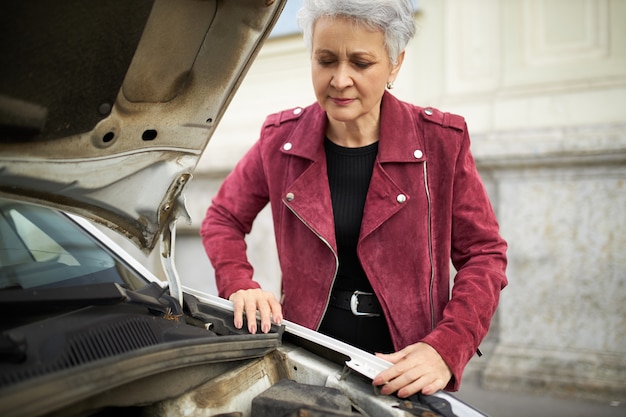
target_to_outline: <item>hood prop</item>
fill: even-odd
[[[183,307],[183,294],[179,276],[175,264],[175,250],[176,224],[179,217],[183,217],[191,225],[191,219],[186,206],[186,200],[182,192],[185,186],[191,178],[191,174],[183,174],[177,179],[169,189],[167,197],[164,202],[159,211],[159,215],[164,219],[165,226],[162,230],[160,238],[160,258],[162,267],[168,280],[170,296],[179,302],[180,306]]]

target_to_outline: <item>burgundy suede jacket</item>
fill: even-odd
[[[373,170],[364,210],[358,248],[359,258],[384,311],[396,350],[421,340],[435,348],[452,370],[453,377],[447,389],[458,390],[463,370],[487,332],[498,303],[500,291],[506,284],[506,243],[499,235],[497,221],[471,155],[469,137],[464,118],[430,108],[422,108],[400,101],[386,91],[382,101],[378,155]],[[247,259],[244,238],[260,210],[270,202],[282,275],[283,314],[286,319],[316,330],[325,314],[338,264],[332,209],[323,142],[327,123],[325,112],[318,104],[270,115],[266,120],[260,138],[230,173],[208,209],[200,231],[208,255],[214,267],[220,296],[227,298],[236,290],[260,287],[253,279],[253,269]],[[450,294],[450,259],[457,271]]]

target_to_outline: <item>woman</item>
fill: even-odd
[[[394,365],[373,379],[373,385],[382,385],[381,393],[407,397],[419,391],[428,395],[440,389],[457,390],[463,370],[485,335],[505,283],[506,243],[499,235],[497,222],[471,156],[466,125],[462,117],[401,102],[389,94],[404,59],[404,48],[415,32],[410,0],[305,0],[298,18],[311,53],[312,80],[317,103],[268,116],[258,141],[227,177],[208,210],[200,234],[215,270],[219,294],[235,303],[234,324],[241,329],[245,312],[250,332],[256,333],[256,311],[261,315],[261,332],[269,331],[271,320],[279,324],[283,317],[380,355]],[[271,206],[282,276],[282,303],[253,280],[253,270],[247,259],[244,239],[258,213],[269,202]],[[449,265],[451,258],[457,272],[451,296],[449,289]]]

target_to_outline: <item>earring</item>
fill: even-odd
[[[393,82],[389,82],[386,84],[386,88],[390,90],[394,88],[394,84]]]

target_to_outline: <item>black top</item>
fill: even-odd
[[[333,288],[333,297],[339,297],[340,290],[351,292],[357,291],[373,292],[357,254],[357,246],[366,198],[378,149],[378,142],[359,148],[347,148],[338,145],[325,138],[325,146],[328,173],[338,250],[339,267]],[[369,352],[382,352],[386,353],[394,351],[388,326],[383,315],[372,317],[356,316],[348,309],[335,307],[331,302],[319,328],[320,332],[331,336]]]
[[[362,268],[356,252],[366,197],[374,164],[378,150],[378,142],[360,148],[347,148],[338,145],[325,138],[325,148],[327,160],[327,168],[332,202],[339,261],[339,268],[334,289],[371,291],[371,287]]]

